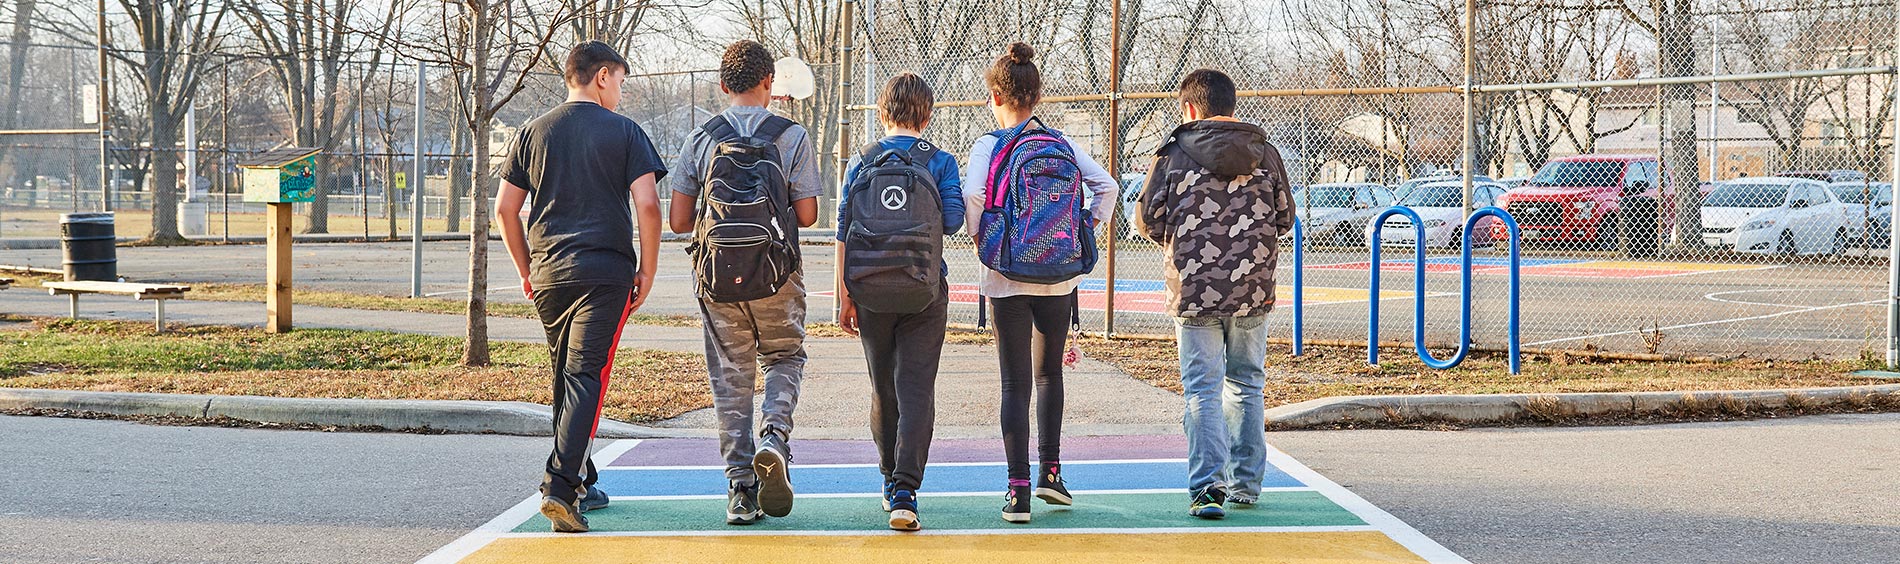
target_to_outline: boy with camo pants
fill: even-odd
[[[1258,503],[1265,471],[1264,363],[1267,331],[1264,318],[1274,305],[1278,237],[1294,225],[1292,197],[1282,159],[1261,128],[1233,118],[1237,99],[1235,82],[1218,71],[1203,69],[1191,72],[1182,80],[1179,95],[1184,122],[1161,147],[1139,199],[1139,228],[1144,235],[1163,246],[1169,312],[1176,318],[1181,380],[1185,402],[1184,425],[1189,447],[1190,515],[1207,519],[1224,518],[1227,503],[1245,507]]]
[[[786,467],[791,458],[788,442],[807,356],[803,346],[806,309],[802,272],[794,271],[775,295],[750,301],[721,303],[701,296],[699,301],[704,320],[706,358],[728,481],[727,524],[748,525],[767,515],[783,518],[792,509],[792,491]],[[775,60],[761,43],[747,40],[732,44],[723,55],[720,71],[721,89],[732,103],[720,116],[737,135],[773,139],[798,226],[811,226],[817,219],[816,198],[823,189],[814,151],[805,129],[769,112]],[[715,136],[702,128],[692,132],[683,145],[670,186],[674,193],[669,209],[670,228],[677,233],[692,233],[699,215],[696,205],[711,179],[704,178],[719,142]],[[755,434],[754,393],[761,366],[764,372],[763,397],[759,399],[760,424]]]

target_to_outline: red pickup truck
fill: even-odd
[[[1499,206],[1510,212],[1520,225],[1523,240],[1528,243],[1556,243],[1568,247],[1615,248],[1618,228],[1626,216],[1639,215],[1638,221],[1656,222],[1670,213],[1654,207],[1669,201],[1660,185],[1659,162],[1654,156],[1593,154],[1559,158],[1549,161],[1528,181],[1499,199]],[[1505,239],[1504,227],[1500,224],[1492,226],[1494,239]],[[1634,209],[1626,199],[1645,198],[1644,205]],[[1655,230],[1643,230],[1654,240]]]

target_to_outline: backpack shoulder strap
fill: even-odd
[[[776,115],[771,115],[766,118],[753,133],[752,137],[770,142],[774,142],[791,127],[796,124],[788,118]]]
[[[860,160],[860,166],[865,167],[872,166],[876,159],[883,155],[885,150],[880,142],[873,141],[862,147],[859,152]]]
[[[908,151],[915,165],[927,169],[940,149],[936,144],[920,138],[912,146]]]
[[[734,140],[738,137],[737,131],[723,115],[716,115],[700,127],[716,143]]]

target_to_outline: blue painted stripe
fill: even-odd
[[[1115,287],[1117,292],[1160,292],[1165,290],[1165,282],[1158,280],[1118,279]],[[1081,280],[1078,289],[1089,291],[1107,291],[1106,279],[1091,279]]]
[[[724,471],[716,469],[631,469],[607,468],[602,470],[598,485],[613,496],[724,495],[727,486]],[[1138,462],[1091,464],[1067,464],[1063,466],[1064,480],[1070,489],[1078,492],[1092,490],[1186,489],[1187,463],[1178,462]],[[824,467],[802,468],[794,464],[791,472],[795,491],[803,493],[844,494],[874,494],[881,492],[883,476],[876,467]],[[931,466],[927,469],[922,490],[928,492],[1002,492],[1006,487],[1007,474],[1003,464]],[[1305,487],[1302,483],[1269,464],[1265,487]]]

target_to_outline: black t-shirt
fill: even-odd
[[[656,181],[666,173],[661,159],[644,131],[632,120],[592,102],[566,102],[522,127],[512,144],[502,178],[531,194],[530,215],[525,226],[531,261],[529,282],[538,288],[572,285],[632,284],[637,267],[629,186],[640,177],[655,172]]]

